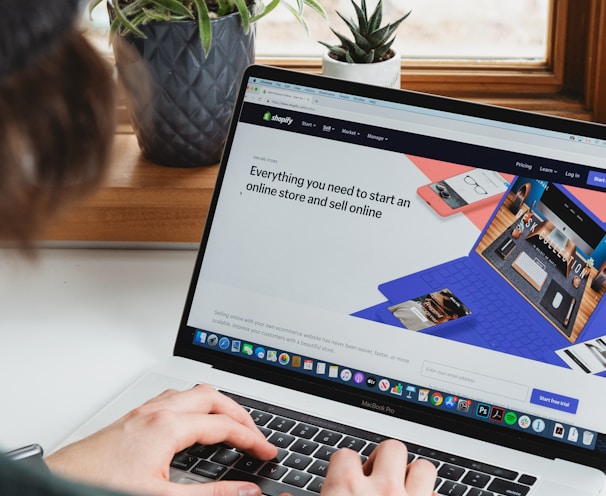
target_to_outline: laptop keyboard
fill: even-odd
[[[274,496],[286,491],[294,496],[311,496],[320,492],[328,468],[330,456],[338,449],[345,447],[357,451],[364,461],[385,437],[365,431],[334,423],[264,403],[229,394],[248,410],[255,423],[268,440],[279,449],[276,459],[267,462],[256,459],[222,444],[209,446],[197,444],[175,455],[172,462],[171,480],[183,483],[195,483],[204,480],[241,480],[254,482],[261,487],[263,494]],[[531,490],[537,479],[533,476],[479,462],[414,444],[406,443],[409,451],[408,463],[420,457],[429,460],[437,467],[438,475],[435,490],[439,495],[460,496],[526,496],[532,494]]]

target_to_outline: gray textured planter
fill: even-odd
[[[195,21],[169,22],[153,22],[141,27],[147,39],[132,36],[116,37],[113,44],[119,78],[127,95],[130,118],[142,152],[146,159],[162,165],[181,167],[192,167],[213,164],[219,161],[242,74],[246,67],[254,62],[255,40],[254,26],[247,34],[242,31],[238,13],[212,20],[212,46],[207,58],[204,54],[200,42],[197,25]]]

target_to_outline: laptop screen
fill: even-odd
[[[595,393],[606,385],[606,233],[606,129],[602,126],[495,108],[403,91],[393,91],[253,65],[244,77],[175,350],[178,354],[250,374],[380,412],[421,421],[485,439],[501,438],[501,443],[602,466],[606,465],[606,396]]]

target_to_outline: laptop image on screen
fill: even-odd
[[[515,180],[481,233],[474,247],[468,256],[381,284],[378,289],[389,299],[384,305],[359,313],[377,320],[451,339],[561,366],[568,366],[557,352],[580,339],[586,341],[602,337],[604,331],[598,310],[603,291],[593,283],[591,266],[604,263],[606,254],[606,233],[603,225],[566,187],[540,180],[520,176]],[[452,298],[465,305],[464,315],[455,314],[440,325],[432,325],[431,316],[415,315],[415,306],[406,303],[420,295],[430,294],[447,287]],[[529,192],[524,201],[516,201],[525,191]],[[585,193],[576,189],[576,193],[582,197]]]
[[[170,478],[186,483],[235,478],[257,482],[265,494],[313,495],[320,492],[332,452],[342,447],[352,448],[366,458],[381,440],[394,437],[407,443],[410,458],[427,457],[438,467],[437,493],[462,496],[594,496],[606,492],[606,395],[596,393],[606,386],[606,309],[602,298],[606,285],[606,129],[600,125],[554,118],[405,91],[390,90],[261,66],[251,66],[244,75],[173,352],[76,432],[66,443],[90,434],[168,387],[182,389],[206,382],[240,402],[280,454],[270,462],[259,462],[226,446],[193,446],[174,456]]]

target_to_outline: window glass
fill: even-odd
[[[384,0],[384,21],[392,21],[412,9],[412,13],[399,28],[395,43],[404,58],[475,59],[520,59],[545,60],[547,50],[550,0],[456,0]],[[279,7],[257,24],[257,56],[294,57],[319,56],[324,49],[316,40],[338,43],[337,38],[330,32],[329,25],[320,17],[310,10],[306,16],[311,34],[308,38],[286,9]],[[355,15],[350,0],[324,0],[322,4],[328,12],[331,26],[342,34],[347,35],[350,31],[334,12],[339,11],[349,18]],[[377,3],[373,0],[367,0],[369,11]]]

